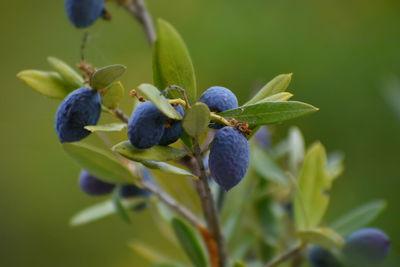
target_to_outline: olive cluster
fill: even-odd
[[[208,163],[212,177],[223,189],[228,190],[239,183],[244,176],[249,166],[249,151],[248,142],[244,134],[233,127],[223,125],[219,123],[211,123],[210,128],[218,129],[210,148],[209,162]],[[155,145],[168,145],[173,143],[179,139],[183,132],[181,121],[168,119],[155,105],[150,102],[142,102],[133,112],[128,124],[128,139],[134,147],[141,149],[149,148]],[[238,107],[238,102],[236,97],[229,89],[222,87],[211,87],[202,94],[199,101],[207,105],[212,112],[220,112]],[[184,110],[179,104],[174,107],[181,115],[184,115]]]

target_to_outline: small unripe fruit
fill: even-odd
[[[82,28],[87,27],[94,23],[102,14],[104,9],[104,0],[65,0],[65,7],[67,15],[70,21],[78,28]]]
[[[204,92],[201,96],[199,101],[207,105],[212,112],[220,112],[238,107],[238,102],[236,97],[229,89],[222,87],[214,86],[216,87],[211,87]]]
[[[331,252],[325,249],[318,246],[314,246],[310,249],[308,257],[310,263],[312,267],[338,267],[342,266],[342,265],[334,256]]]
[[[171,144],[175,142],[179,139],[182,134],[183,129],[182,126],[182,120],[170,120],[168,124],[169,124],[169,127],[164,129],[164,132],[159,142],[159,145],[163,145],[165,146]],[[184,109],[179,104],[176,108],[176,109],[180,115],[184,116]]]
[[[111,193],[115,186],[116,185],[108,183],[100,180],[86,171],[87,170],[82,170],[80,174],[79,181],[80,188],[86,193],[89,195],[94,196],[98,196],[105,195]]]
[[[139,104],[132,114],[128,123],[128,138],[132,145],[140,149],[144,149],[149,148],[159,143],[163,135],[166,122],[166,117],[149,101]]]
[[[246,173],[249,165],[249,146],[246,137],[240,132],[234,128],[230,127],[225,127],[220,130],[216,134],[210,148],[209,161],[209,166],[212,178],[223,188],[227,191],[239,183]]]
[[[57,111],[55,123],[55,126],[60,142],[73,142],[81,140],[90,134],[90,131],[84,129],[84,126],[91,125],[96,125],[99,119],[101,111],[101,98],[98,92],[89,88],[80,88],[69,94],[60,105]]]
[[[390,247],[390,241],[387,235],[382,231],[378,229],[372,228],[366,228],[357,231],[351,234],[348,238],[345,245],[344,249],[344,253],[348,262],[352,264],[357,264],[363,266],[369,264],[375,264],[379,263],[383,261],[387,255]]]

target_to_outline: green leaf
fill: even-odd
[[[386,206],[386,202],[383,200],[377,200],[365,204],[357,208],[342,216],[336,220],[331,224],[331,228],[344,236],[346,236],[359,229],[367,225],[372,221],[384,210]]]
[[[185,176],[189,176],[197,180],[198,180],[198,177],[188,171],[175,166],[164,162],[154,161],[148,160],[146,161],[141,161],[141,163],[147,167],[152,169],[156,169],[166,173],[172,174]]]
[[[115,207],[111,199],[107,201],[95,204],[79,212],[75,215],[73,217],[70,221],[70,226],[79,226],[87,224],[107,217],[116,213]],[[131,209],[143,201],[140,197],[135,199],[131,199],[122,201],[122,205],[127,209]]]
[[[332,181],[339,177],[342,174],[344,170],[344,165],[343,160],[344,162],[344,155],[341,153],[337,152],[335,153],[331,153],[328,155],[327,170],[329,177]]]
[[[108,124],[98,125],[93,125],[85,126],[84,128],[89,131],[92,132],[106,132],[121,131],[127,127],[127,124],[125,123],[112,123]]]
[[[199,103],[194,104],[190,109],[187,109],[183,120],[183,127],[188,134],[193,137],[197,137],[204,133],[208,127],[208,125],[210,121],[210,111],[208,107],[208,106],[203,103],[197,102]]]
[[[331,229],[327,228],[314,228],[316,229],[312,229],[298,232],[298,236],[304,241],[309,242],[329,250],[332,249],[341,249],[344,245],[344,240],[342,236],[335,232]]]
[[[276,183],[286,185],[288,184],[288,179],[282,169],[262,150],[256,146],[252,146],[251,153],[251,165],[254,170],[265,179],[269,180]]]
[[[180,120],[183,118],[160,92],[157,88],[150,84],[142,84],[138,86],[137,91],[144,97],[148,100],[152,102],[163,114],[172,119]]]
[[[288,146],[289,150],[288,157],[288,162],[289,168],[293,174],[293,175],[297,176],[299,171],[300,166],[303,161],[304,158],[305,148],[304,140],[301,131],[296,127],[291,127],[289,131],[288,140]]]
[[[183,267],[183,265],[175,263],[155,263],[157,264],[153,264],[152,267]]]
[[[187,48],[182,38],[173,26],[164,20],[158,19],[158,37],[154,45],[153,56],[153,70],[154,82],[159,89],[164,89],[172,85],[176,85],[184,88],[187,94],[189,102],[192,104],[197,100],[196,83],[194,68]],[[180,93],[176,91],[171,91],[169,97],[174,98],[180,98]]]
[[[192,141],[191,137],[184,130],[180,138],[181,140],[189,150],[193,152],[194,150]]]
[[[73,143],[63,143],[62,145],[64,149],[81,167],[85,169],[90,173],[102,180],[112,183],[131,183],[136,181],[140,178],[135,177],[133,173],[113,154],[108,152],[84,143],[78,142]]]
[[[90,80],[90,84],[93,89],[98,90],[103,89],[109,86],[118,78],[125,72],[126,68],[125,66],[120,64],[115,64],[117,65],[112,65],[101,68],[97,70],[96,71],[93,75]]]
[[[259,103],[271,101],[286,101],[293,97],[293,94],[286,92],[281,92],[267,97],[259,101],[256,102]]]
[[[240,122],[247,123],[254,126],[257,125],[263,125],[286,121],[292,119],[317,111],[318,109],[308,104],[300,102],[294,101],[275,101],[271,102],[263,102],[258,104],[243,106],[238,108],[225,111],[217,114],[229,119],[230,118],[234,118]]]
[[[58,99],[62,99],[70,92],[65,85],[63,79],[58,73],[54,72],[50,72],[35,70],[25,70],[18,73],[17,77],[21,80],[28,86],[43,95],[49,97]]]
[[[305,156],[303,165],[300,174],[298,182],[298,188],[294,198],[295,218],[296,225],[298,230],[305,230],[312,229],[318,226],[324,215],[329,202],[329,197],[328,192],[331,186],[331,183],[326,172],[326,153],[322,144],[318,142],[309,148]]]
[[[161,262],[165,262],[168,261],[168,257],[167,257],[160,252],[155,250],[154,246],[150,246],[141,241],[139,242],[134,241],[129,243],[129,247],[135,252],[151,263]]]
[[[102,104],[108,108],[110,109],[114,109],[118,108],[119,102],[123,99],[125,90],[121,82],[116,82],[107,87],[105,91],[102,95]]]
[[[233,266],[234,267],[246,267],[246,264],[244,262],[240,261],[236,261]]]
[[[259,91],[254,97],[245,104],[246,105],[254,104],[261,100],[265,98],[281,92],[285,91],[289,85],[291,81],[292,73],[288,73],[290,74],[282,74],[275,77],[274,79],[269,82],[262,88]]]
[[[131,220],[127,211],[121,201],[120,192],[120,187],[118,186],[114,188],[112,195],[112,202],[114,206],[114,209],[121,219],[127,223],[131,223]]]
[[[172,147],[166,146],[154,146],[148,149],[138,149],[131,145],[129,141],[124,141],[111,148],[120,154],[125,157],[131,160],[140,162],[152,160],[155,161],[167,161],[179,159],[187,155],[187,152]]]
[[[49,64],[59,73],[65,82],[68,86],[72,90],[78,89],[84,85],[84,81],[82,77],[71,67],[63,61],[57,58],[53,57],[48,57],[47,59]]]
[[[207,267],[207,262],[205,253],[202,247],[199,239],[192,227],[182,220],[178,218],[172,218],[172,226],[175,232],[177,238],[185,252],[192,262],[196,267]]]

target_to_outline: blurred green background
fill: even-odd
[[[287,126],[296,125],[303,130],[308,144],[320,139],[329,150],[340,150],[346,153],[346,172],[334,185],[328,218],[332,218],[368,200],[383,198],[388,200],[388,209],[373,225],[383,228],[394,241],[393,262],[399,262],[400,224],[399,203],[400,174],[399,170],[400,122],[382,98],[383,82],[388,75],[400,75],[400,2],[395,0],[347,0],[329,1],[307,0],[196,0],[149,0],[148,5],[154,16],[164,18],[176,26],[185,39],[193,58],[201,91],[212,85],[223,85],[234,91],[243,103],[253,91],[278,74],[291,72],[295,74],[289,90],[295,94],[295,99],[310,103],[320,108],[319,112],[307,117],[278,126],[277,137],[286,135]],[[136,237],[153,235],[151,243],[158,244],[157,234],[153,233],[148,214],[134,217],[135,224],[128,226],[115,217],[82,228],[69,228],[68,219],[78,210],[97,201],[80,193],[77,184],[78,168],[61,150],[53,128],[53,122],[58,101],[45,98],[23,85],[14,75],[22,69],[49,69],[45,58],[50,55],[59,57],[72,64],[79,60],[79,47],[84,32],[74,29],[66,18],[63,0],[21,1],[4,1],[0,2],[2,14],[0,19],[1,39],[0,47],[2,95],[0,99],[1,122],[0,143],[1,150],[0,167],[2,171],[0,191],[0,266],[147,266],[126,246],[129,240]],[[90,37],[86,57],[97,66],[119,63],[129,67],[122,80],[128,89],[152,80],[150,52],[140,28],[123,9],[110,4],[113,22],[100,21],[89,29]]]

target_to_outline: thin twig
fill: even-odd
[[[122,110],[118,109],[114,109],[113,111],[112,109],[112,114],[114,114],[117,118],[126,123],[128,123],[129,119],[129,118]]]
[[[155,185],[149,182],[143,181],[142,184],[143,188],[146,189],[151,192],[161,200],[165,204],[185,218],[196,227],[200,229],[204,229],[204,224],[189,210],[176,201],[175,199],[161,189]]]
[[[194,151],[194,155],[198,168],[199,175],[200,181],[196,182],[196,188],[200,197],[203,213],[206,220],[208,229],[212,234],[217,244],[218,248],[219,264],[218,266],[223,267],[227,265],[226,247],[224,239],[222,233],[220,225],[219,218],[210,188],[208,182],[208,176],[205,169],[203,162],[203,158],[201,154],[201,150],[197,140],[193,138]]]
[[[265,267],[273,267],[277,266],[282,263],[294,256],[298,254],[305,246],[306,244],[303,242],[299,242],[298,244],[284,253],[278,256],[268,263]]]
[[[156,33],[152,18],[150,14],[147,10],[144,0],[131,0],[126,2],[124,6],[132,16],[141,24],[146,36],[149,43],[151,45],[155,42],[156,38]]]

